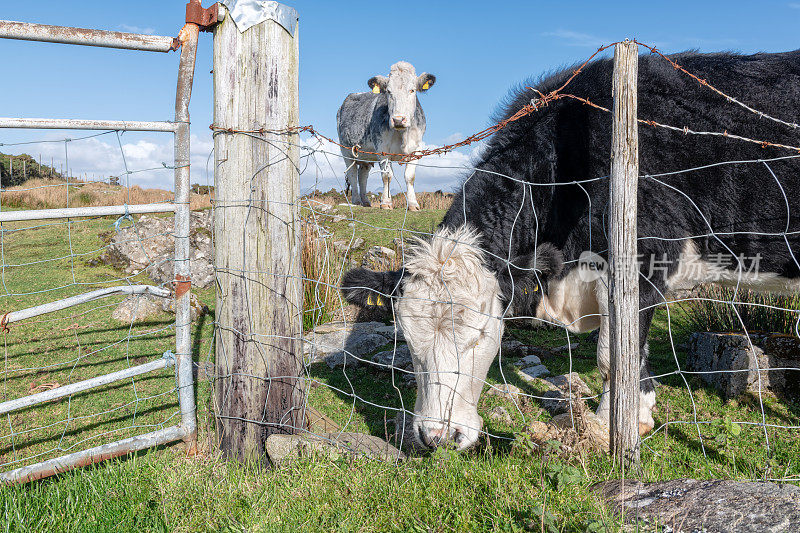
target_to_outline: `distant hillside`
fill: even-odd
[[[17,155],[9,155],[0,153],[0,179],[3,188],[6,188],[19,185],[30,179],[62,179],[61,174],[51,167],[47,165],[41,165],[31,156],[27,154]]]

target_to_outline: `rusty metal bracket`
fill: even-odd
[[[201,31],[211,31],[213,26],[218,22],[219,12],[219,4],[215,3],[207,8],[203,8],[200,0],[190,0],[186,6],[186,17],[185,22],[195,24],[199,26]]]
[[[191,290],[191,282],[189,276],[175,275],[174,282],[175,298],[176,300]]]

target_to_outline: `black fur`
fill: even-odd
[[[379,307],[390,313],[392,298],[401,294],[402,286],[403,270],[383,272],[378,272],[362,268],[357,268],[349,271],[343,276],[341,284],[344,297],[349,303],[363,307]]]

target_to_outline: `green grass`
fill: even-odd
[[[4,529],[8,531],[582,531],[621,531],[621,521],[598,504],[589,486],[619,475],[603,455],[557,457],[531,450],[519,436],[530,421],[550,419],[535,400],[515,405],[505,399],[483,395],[479,407],[491,436],[465,454],[444,450],[397,465],[365,461],[309,459],[273,470],[223,461],[213,450],[209,383],[198,383],[201,455],[187,458],[179,444],[94,466],[23,486],[0,487]],[[690,377],[691,397],[680,375],[661,377],[656,423],[699,420],[703,446],[694,424],[674,424],[646,439],[642,454],[643,478],[649,481],[678,478],[800,478],[798,430],[769,428],[769,451],[763,430],[743,422],[761,422],[762,402],[755,398],[723,402],[719,394]],[[111,321],[109,314],[120,297],[11,326],[3,344],[3,400],[30,393],[31,385],[70,383],[157,358],[173,346],[171,314],[132,326]],[[173,425],[177,408],[172,371],[162,371],[136,380],[11,414],[0,431],[0,461],[6,464],[38,455],[45,458],[143,432],[161,424]],[[59,260],[3,269],[0,311],[10,311],[116,283],[121,274],[107,266],[88,267],[87,262],[98,257],[103,244],[99,234],[110,229],[111,218],[72,223],[70,235],[62,223],[3,235],[3,264],[13,265],[66,256]],[[320,363],[308,370],[318,383],[309,393],[309,403],[348,430],[366,432],[393,440],[395,408],[413,409],[415,390],[401,385],[400,375],[365,367],[332,370]],[[427,233],[443,213],[355,208],[355,221],[319,222],[335,231],[333,241],[359,235],[370,245],[390,246],[399,226]],[[531,329],[515,324],[508,335],[538,346],[555,347],[578,341],[573,357],[545,356],[543,363],[554,373],[577,371],[596,394],[601,389],[592,344],[585,335],[568,335],[562,330]],[[670,309],[675,356],[665,309],[658,311],[651,334],[651,359],[655,374],[668,374],[686,359],[680,346],[690,333],[681,326],[681,308]],[[779,399],[765,393],[762,398],[766,422],[778,425],[800,425],[800,406],[795,400]],[[193,329],[195,359],[207,360],[211,344],[214,299],[212,290],[199,290],[198,294],[213,312]],[[506,357],[489,371],[489,383],[508,381],[534,395],[542,391],[517,377],[512,358]],[[486,413],[500,404],[511,414],[511,424],[490,420]],[[38,431],[8,439],[9,425],[15,432],[40,427]],[[63,287],[46,293],[19,295],[47,288]],[[3,224],[4,230],[36,223]]]

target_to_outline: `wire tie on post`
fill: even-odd
[[[170,367],[175,365],[176,359],[175,354],[170,350],[168,350],[163,353],[162,358],[166,360],[167,362],[166,367]]]

